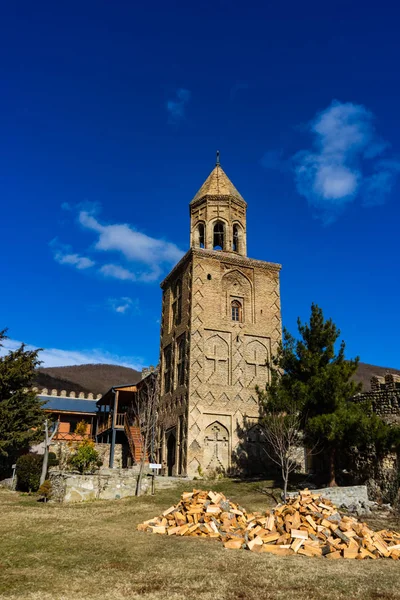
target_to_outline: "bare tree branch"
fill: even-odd
[[[295,451],[301,443],[300,428],[301,427],[300,416],[296,410],[292,413],[278,412],[271,411],[266,413],[262,422],[261,426],[266,442],[265,451],[270,460],[276,464],[280,468],[284,485],[283,495],[286,502],[289,475],[297,468],[298,464],[295,455]]]
[[[159,374],[157,370],[150,374],[138,384],[138,391],[136,404],[134,408],[135,416],[140,430],[141,438],[141,448],[140,465],[137,483],[136,495],[140,495],[145,462],[149,459],[154,460],[156,451],[157,433],[157,429],[159,413],[159,401],[160,397],[159,382]]]

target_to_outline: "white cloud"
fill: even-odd
[[[48,348],[40,352],[39,357],[42,362],[42,367],[70,366],[74,365],[93,364],[113,364],[132,368],[140,371],[144,365],[142,358],[127,356],[120,356],[100,349],[80,350],[69,350],[53,348]],[[0,347],[0,356],[3,356],[9,352],[15,350],[20,347],[21,343],[17,340],[7,339],[2,342],[2,347]],[[27,344],[25,349],[32,350],[36,349],[34,345]]]
[[[175,93],[175,98],[167,101],[166,106],[168,114],[168,123],[177,123],[183,120],[185,116],[185,112],[186,106],[189,101],[192,93],[188,90],[183,88],[178,88]]]
[[[97,252],[104,255],[112,253],[119,255],[119,260],[114,257],[109,257],[97,266],[97,273],[105,277],[117,279],[121,281],[142,282],[154,282],[160,280],[163,274],[181,259],[184,253],[174,244],[163,239],[158,239],[150,236],[125,223],[109,224],[102,224],[92,211],[98,210],[98,206],[91,205],[89,208],[81,209],[78,216],[78,221],[83,228],[96,233],[97,237],[94,244],[90,249],[90,253]],[[56,237],[49,244],[52,249],[55,260],[60,264],[73,266],[80,270],[85,270],[95,266],[96,261],[73,251],[70,245],[62,244]]]
[[[115,313],[122,314],[130,313],[139,314],[140,310],[139,307],[139,303],[137,299],[133,299],[128,297],[123,297],[119,298],[111,298],[107,301],[110,307]]]
[[[326,223],[332,222],[345,207],[361,195],[365,205],[382,204],[392,190],[400,164],[394,160],[377,160],[389,148],[389,144],[376,134],[373,114],[362,105],[334,101],[329,107],[318,114],[308,126],[308,131],[313,135],[313,149],[298,152],[294,158],[294,165],[297,189],[308,201]]]
[[[124,280],[141,281],[154,281],[159,278],[165,265],[169,267],[179,261],[183,253],[175,244],[151,237],[135,229],[127,224],[119,224],[103,225],[93,215],[86,211],[81,211],[79,215],[79,221],[84,228],[94,231],[99,234],[95,247],[96,251],[111,252],[117,252],[130,264],[135,263],[136,268],[134,272],[121,265],[107,264],[100,268],[100,272],[106,276]]]
[[[117,279],[124,281],[136,281],[136,277],[134,273],[123,267],[119,265],[111,264],[107,264],[102,266],[99,270],[104,276]]]
[[[76,268],[81,270],[93,267],[95,264],[95,262],[89,258],[81,256],[75,253],[69,254],[64,254],[60,251],[57,251],[54,255],[54,259],[61,264],[68,264],[76,267]]]

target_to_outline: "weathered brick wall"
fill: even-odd
[[[168,431],[173,431],[177,442],[175,465],[172,474],[198,475],[199,471],[219,469],[226,471],[233,467],[233,458],[240,441],[238,431],[255,426],[259,416],[259,409],[255,385],[264,386],[269,376],[266,363],[275,351],[281,338],[279,275],[280,265],[253,260],[233,254],[192,249],[168,277],[164,285],[161,343],[161,377],[162,381],[161,416],[162,460],[167,460]],[[177,386],[176,353],[177,341],[186,334],[186,373],[184,386]],[[172,324],[173,289],[179,278],[182,282],[182,321],[177,327]],[[168,345],[172,349],[173,377],[173,390],[167,394],[162,388],[165,370],[164,351]],[[237,298],[241,303],[244,312],[241,322],[232,322],[231,301]]]
[[[164,288],[162,306],[162,318],[160,350],[160,384],[161,388],[160,425],[159,437],[160,441],[160,454],[159,459],[166,473],[168,472],[167,457],[167,447],[170,435],[174,436],[176,441],[175,454],[175,461],[172,471],[172,475],[181,475],[186,473],[187,428],[188,370],[190,345],[188,337],[191,308],[191,301],[192,270],[191,261],[186,256],[172,271]],[[178,280],[182,283],[181,293],[182,295],[181,320],[179,324],[173,324],[172,306],[174,298],[173,291]],[[183,336],[185,336],[185,373],[183,385],[178,385],[177,361],[178,345]],[[166,392],[164,384],[165,365],[164,352],[167,347],[171,347],[171,390]]]
[[[281,338],[281,326],[279,280],[279,265],[257,261],[232,254],[196,249],[193,254],[192,316],[190,327],[189,407],[188,456],[188,475],[195,475],[199,468],[205,472],[209,469],[227,471],[235,466],[233,459],[240,443],[239,432],[254,427],[259,419],[259,408],[255,385],[264,386],[270,376],[266,365]],[[232,321],[231,302],[236,299],[240,302],[243,312],[242,321]]]

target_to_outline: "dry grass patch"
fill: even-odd
[[[136,526],[178,501],[181,493],[196,486],[220,491],[249,510],[264,510],[274,504],[272,499],[256,491],[267,483],[242,483],[222,481],[214,484],[199,482],[178,485],[175,489],[159,492],[155,497],[133,498],[110,502],[102,501],[77,505],[46,505],[35,502],[32,498],[18,496],[6,491],[0,491],[0,598],[36,600],[119,600],[123,598],[206,600],[226,599],[231,600],[281,599],[312,600],[356,599],[371,600],[400,600],[400,563],[388,560],[366,561],[330,561],[300,557],[280,557],[254,554],[250,552],[225,550],[220,542],[207,539],[173,538],[137,532]],[[396,520],[384,525],[399,529],[400,525]]]

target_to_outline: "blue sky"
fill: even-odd
[[[0,181],[2,258],[0,262],[2,327],[9,327],[9,348],[21,341],[47,349],[43,356],[46,365],[112,362],[140,367],[158,361],[160,281],[188,247],[189,239],[188,204],[215,164],[215,150],[220,149],[222,166],[248,203],[248,254],[252,257],[282,263],[281,283],[283,323],[294,332],[297,316],[307,319],[311,303],[316,301],[341,329],[349,356],[360,355],[362,361],[399,368],[399,237],[400,227],[399,182],[400,162],[398,9],[393,2],[369,8],[364,3],[262,2],[149,3],[97,2],[11,2],[1,7]]]

